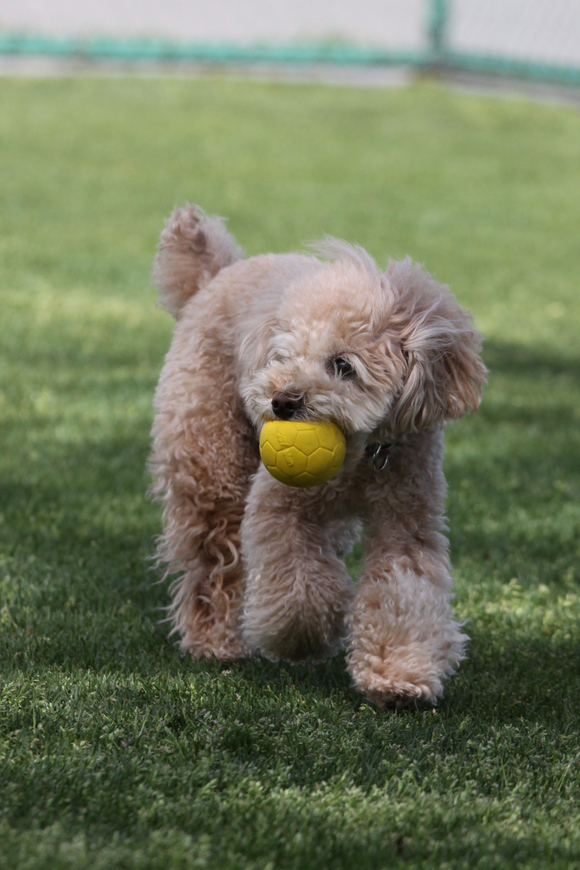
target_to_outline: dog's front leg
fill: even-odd
[[[246,584],[242,625],[244,638],[250,647],[270,658],[294,661],[326,658],[339,648],[344,633],[344,618],[352,598],[353,585],[342,560],[337,556],[326,518],[327,507],[322,486],[311,490],[293,489],[276,481],[261,467],[255,478],[248,501],[241,531],[246,574]]]
[[[365,543],[366,558],[349,618],[348,666],[355,685],[366,697],[380,707],[391,704],[404,705],[416,700],[434,703],[443,694],[443,681],[455,670],[463,655],[464,646],[467,639],[454,619],[450,605],[452,584],[445,538],[433,530],[420,541],[402,526],[397,527],[397,518],[376,517],[369,527]]]

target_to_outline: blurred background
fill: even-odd
[[[355,5],[349,0],[288,0],[282,3],[269,0],[141,0],[102,0],[98,3],[79,3],[72,0],[0,0],[0,58],[49,58],[77,63],[105,59],[117,62],[287,64],[317,63],[375,67],[402,66],[413,69],[437,69],[448,74],[508,75],[527,80],[580,85],[580,14],[577,0],[406,0],[363,0]]]

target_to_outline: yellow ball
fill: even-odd
[[[308,487],[326,482],[338,472],[344,461],[346,446],[344,434],[334,423],[325,421],[314,422],[304,421],[276,421],[264,422],[260,436],[259,448],[262,461],[269,473],[279,481],[288,485],[298,487]]]

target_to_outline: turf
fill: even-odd
[[[567,868],[580,866],[580,601],[579,597],[580,509],[578,229],[580,113],[571,109],[453,94],[427,84],[389,92],[212,81],[84,79],[0,81],[0,349],[0,659],[0,849],[5,867],[27,868],[361,868]],[[290,250],[327,232],[364,244],[378,259],[410,253],[452,287],[485,333],[490,382],[481,411],[447,431],[448,510],[460,617],[469,619],[470,652],[438,708],[381,713],[362,701],[350,687],[341,658],[317,667],[277,665],[260,660],[224,665],[181,660],[160,619],[168,593],[146,561],[160,527],[159,510],[144,500],[152,392],[170,339],[171,320],[155,308],[149,270],[163,220],[175,203],[190,200],[230,218],[230,226],[249,253]]]

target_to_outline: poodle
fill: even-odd
[[[176,574],[169,613],[184,653],[225,660],[259,653],[273,660],[320,661],[346,646],[346,663],[355,687],[378,707],[421,701],[436,703],[446,679],[462,660],[467,639],[451,610],[451,578],[444,508],[446,485],[442,469],[444,424],[477,409],[487,374],[480,357],[481,337],[451,292],[409,259],[390,261],[384,273],[362,248],[329,238],[306,254],[267,254],[246,259],[220,218],[206,216],[198,206],[175,209],[162,234],[153,272],[162,305],[175,317],[176,327],[155,394],[152,455],[153,497],[163,504],[164,529],[158,544],[158,559]],[[340,472],[326,483],[308,488],[293,488],[275,480],[260,462],[257,439],[264,421],[277,419],[334,421],[346,436],[346,457]],[[342,560],[363,532],[364,562],[358,582],[353,583]]]

